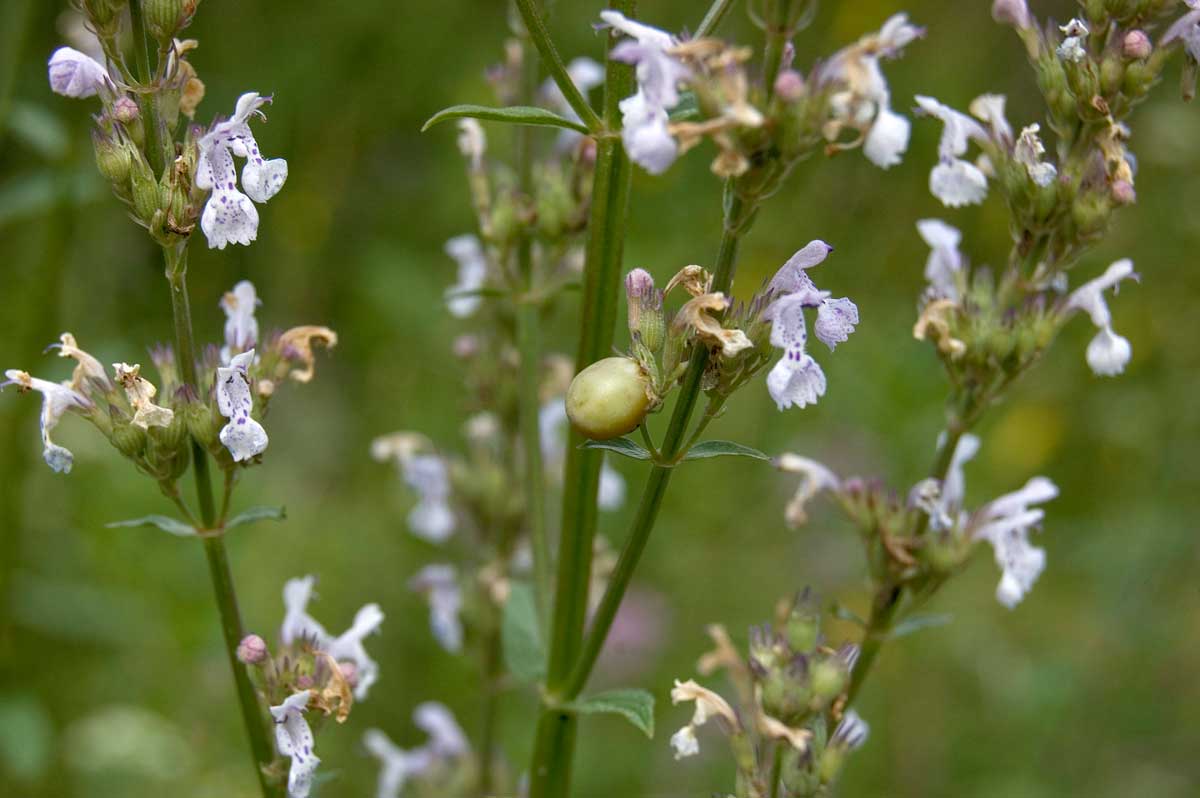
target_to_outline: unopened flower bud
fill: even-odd
[[[770,715],[788,724],[798,721],[806,713],[812,695],[803,666],[776,669],[769,672],[762,682],[762,699],[763,709]]]
[[[1151,40],[1144,31],[1135,29],[1126,33],[1122,45],[1122,54],[1126,59],[1135,60],[1143,60],[1149,57],[1153,49]]]
[[[785,102],[796,102],[804,96],[805,84],[802,76],[797,70],[787,69],[779,73],[774,84],[775,95]]]
[[[198,0],[143,0],[143,11],[146,28],[150,35],[160,42],[168,42],[184,27],[188,24],[195,10]]]
[[[609,357],[592,364],[576,375],[569,386],[566,398],[566,408],[569,419],[577,431],[593,440],[606,440],[626,434],[641,425],[649,408],[648,380],[636,362],[626,357]]]
[[[243,638],[237,647],[236,654],[239,661],[248,665],[259,665],[266,661],[268,654],[267,644],[261,637],[255,634],[250,634]]]
[[[783,633],[792,651],[799,653],[807,653],[814,650],[820,633],[820,618],[817,609],[806,594],[798,599],[783,629]]]
[[[1032,18],[1026,0],[994,0],[992,7],[992,18],[999,23],[1010,25],[1019,29],[1024,29],[1032,27]]]
[[[653,278],[645,269],[635,269],[627,275],[625,282],[628,308],[628,324],[631,336],[638,336],[643,344],[652,352],[656,352],[660,349],[665,337],[665,320],[663,314],[663,295],[655,286]]]
[[[1136,202],[1136,192],[1133,184],[1125,180],[1116,180],[1111,187],[1111,194],[1114,202],[1119,205],[1128,205]]]
[[[140,111],[136,101],[127,96],[123,95],[113,102],[111,112],[112,118],[124,125],[129,125],[139,119],[140,115]]]
[[[130,176],[131,160],[129,152],[120,142],[98,131],[93,131],[92,135],[97,167],[101,174],[112,183],[121,187],[125,187]]]
[[[130,176],[132,195],[132,202],[135,213],[142,222],[149,223],[158,209],[161,199],[159,185],[148,163],[139,154],[132,159]]]
[[[135,458],[141,456],[145,450],[147,437],[145,429],[133,424],[119,421],[113,425],[111,441],[118,450],[126,457]],[[120,418],[120,413],[114,409],[110,415],[116,420]]]
[[[849,671],[844,662],[836,657],[828,657],[818,660],[811,668],[811,688],[814,696],[822,706],[827,705],[839,696],[846,688],[849,676]]]

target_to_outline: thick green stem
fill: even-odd
[[[539,52],[542,64],[555,82],[566,100],[590,131],[597,133],[605,129],[605,122],[590,106],[572,80],[547,31],[538,6],[538,0],[515,0],[528,34]],[[613,4],[616,6],[633,4],[633,2]]]
[[[580,319],[580,336],[576,359],[577,371],[609,354],[612,345],[620,290],[622,259],[632,168],[617,136],[606,136],[598,139],[588,228]],[[601,461],[600,452],[580,448],[583,438],[572,430],[568,439],[554,604],[547,661],[547,688],[554,692],[564,684],[581,643],[586,612],[596,518],[596,499]],[[530,771],[530,798],[568,795],[576,727],[574,715],[547,706],[539,719]],[[607,57],[603,122],[580,115],[591,126],[617,129],[620,100],[632,94],[633,75],[630,67]],[[528,30],[548,70],[569,99],[574,88],[554,50],[531,0],[517,0]],[[628,16],[634,14],[635,0],[618,0],[612,7]]]
[[[207,534],[203,541],[221,622],[226,651],[232,669],[242,717],[249,739],[255,769],[264,798],[272,798],[281,794],[281,788],[271,783],[263,769],[274,761],[274,747],[268,736],[265,716],[246,668],[237,660],[236,649],[244,635],[231,573],[222,535],[218,529],[216,534]],[[189,300],[186,281],[187,255],[185,243],[165,249],[166,273],[170,288],[175,334],[176,361],[182,382],[196,391],[198,385]],[[210,533],[214,530],[216,515],[208,458],[203,448],[193,440],[192,447],[193,461],[203,532]]]
[[[590,627],[581,652],[563,689],[555,696],[561,700],[572,700],[584,689],[652,531],[673,470],[670,465],[654,465],[649,474],[632,528]],[[701,393],[700,386],[708,361],[709,353],[707,347],[697,346],[693,354],[663,440],[661,453],[664,463],[672,463],[683,449],[690,420]],[[747,229],[749,215],[744,201],[731,191],[726,200],[726,220],[714,276],[713,290],[728,293],[731,288],[739,244]]]

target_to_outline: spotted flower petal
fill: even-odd
[[[268,436],[261,424],[251,417],[252,397],[247,370],[254,361],[255,351],[251,349],[232,358],[228,367],[217,368],[216,393],[219,412],[230,420],[219,432],[220,441],[232,455],[235,462],[241,462],[259,455],[268,447]]]

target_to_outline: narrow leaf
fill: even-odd
[[[926,614],[924,615],[915,615],[902,621],[894,626],[889,635],[889,639],[895,640],[926,628],[932,628],[948,624],[953,619],[951,614]]]
[[[226,530],[239,526],[254,523],[262,520],[283,521],[286,517],[285,507],[257,506],[248,509],[228,520],[225,524]]]
[[[170,534],[182,537],[195,536],[196,532],[192,526],[184,522],[162,515],[149,515],[139,518],[114,522],[106,524],[106,528],[141,527],[155,527]]]
[[[518,680],[527,683],[534,683],[545,674],[545,651],[538,624],[537,613],[533,590],[529,583],[513,582],[504,610],[501,630],[503,654],[507,668]]]
[[[531,106],[513,106],[500,108],[470,104],[463,104],[449,107],[438,112],[423,125],[422,132],[437,124],[448,120],[462,118],[472,118],[516,124],[565,128],[585,134],[589,133],[587,127],[579,122],[564,117],[542,108]]]
[[[567,709],[582,714],[593,714],[597,713],[616,714],[625,718],[648,737],[652,738],[654,733],[654,696],[646,690],[635,688],[620,688],[606,691],[589,696],[583,696],[563,706]]]
[[[614,438],[601,441],[589,440],[584,443],[581,448],[588,449],[597,449],[611,451],[617,454],[639,460],[651,460],[651,453],[633,440],[626,438]]]
[[[835,618],[853,623],[865,629],[868,623],[862,618],[844,605],[838,602],[834,602],[830,608],[830,612]]]
[[[769,460],[769,456],[758,450],[732,441],[722,440],[708,440],[696,444],[688,451],[684,459],[686,460],[708,458],[723,456],[743,456],[763,460]]]

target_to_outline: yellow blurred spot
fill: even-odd
[[[1035,472],[1051,457],[1061,444],[1063,433],[1063,426],[1060,413],[1055,407],[1043,404],[1024,404],[1015,408],[1002,418],[992,434],[992,445],[985,448],[993,462],[1019,472]]]

